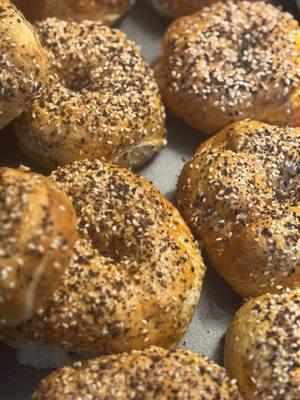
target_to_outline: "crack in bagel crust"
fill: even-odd
[[[178,349],[170,351],[159,348],[153,347],[142,352],[135,351],[129,354],[123,354],[103,357],[83,363],[78,363],[58,371],[51,375],[42,382],[33,397],[34,400],[70,400],[76,397],[102,400],[107,399],[134,399],[159,400],[172,399],[189,400],[193,399],[204,400],[241,400],[236,384],[229,379],[224,368],[203,357],[186,350]]]
[[[42,43],[49,52],[49,61],[51,73],[41,94],[29,110],[16,121],[15,127],[20,147],[28,156],[43,166],[52,167],[81,159],[99,159],[121,164],[127,167],[136,167],[146,161],[166,144],[164,123],[165,115],[158,88],[151,68],[143,59],[137,46],[123,33],[105,26],[98,22],[84,21],[80,23],[60,21],[56,19],[48,19],[37,24],[36,27]]]
[[[39,0],[38,2],[35,0],[12,0],[30,21],[42,20],[52,16],[64,20],[70,19],[81,20],[90,20],[101,21],[108,24],[113,24],[125,14],[134,4],[136,0],[53,0]]]
[[[276,125],[298,126],[300,97],[299,87],[300,67],[300,32],[298,22],[289,14],[270,4],[263,2],[239,1],[238,3],[230,2],[219,2],[193,15],[181,18],[173,22],[164,37],[160,60],[157,67],[157,76],[164,98],[171,112],[180,117],[204,134],[209,135],[217,132],[232,122],[246,118],[255,119]]]
[[[0,129],[23,112],[32,103],[45,79],[45,54],[37,37],[31,25],[25,19],[21,13],[14,7],[10,1],[4,0],[0,0],[0,26],[1,36],[0,59]]]
[[[94,160],[77,162],[54,171],[52,177],[71,198],[76,211],[78,222],[78,240],[75,246],[74,259],[64,276],[63,281],[45,307],[40,309],[31,321],[21,325],[15,330],[5,333],[11,340],[34,340],[53,345],[75,352],[82,352],[112,353],[146,348],[153,344],[169,347],[177,343],[185,331],[191,319],[194,308],[198,301],[205,268],[198,248],[189,230],[177,211],[150,183],[124,169]]]
[[[244,400],[256,400],[265,399],[276,400],[280,399],[289,400],[295,400],[300,398],[300,331],[299,327],[300,315],[300,289],[286,290],[278,294],[268,294],[252,300],[243,305],[236,315],[227,334],[225,349],[225,364],[231,376],[237,379]]]
[[[274,292],[282,287],[298,287],[300,282],[300,211],[299,207],[300,195],[299,186],[300,170],[300,128],[281,128],[253,121],[246,120],[231,125],[201,145],[192,160],[186,164],[179,179],[177,192],[178,204],[183,215],[197,237],[202,237],[211,263],[227,282],[242,296],[255,296],[269,291]]]

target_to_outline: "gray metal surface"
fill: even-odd
[[[194,351],[208,356],[222,364],[223,339],[226,329],[234,313],[240,304],[240,300],[233,292],[216,274],[213,270],[209,268],[205,280],[200,302],[197,308],[191,325],[183,340],[181,345]],[[167,147],[145,167],[138,172],[153,182],[165,196],[172,200],[175,192],[177,177],[185,161],[191,157],[201,141],[201,136],[182,122],[170,117],[168,117],[169,142]],[[0,344],[0,400],[29,400],[31,394],[41,379],[48,374],[48,371],[37,371],[31,368],[20,366],[16,360],[14,351],[7,346]],[[119,27],[123,30],[133,39],[142,46],[142,51],[145,57],[151,64],[155,63],[159,54],[160,40],[167,26],[167,21],[158,17],[144,2],[140,0],[138,5],[122,22]],[[0,165],[7,166],[17,166],[21,163],[28,165],[37,170],[18,150],[12,133],[8,130],[0,135]],[[289,5],[290,1],[284,0],[285,7]]]

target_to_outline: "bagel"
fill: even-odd
[[[156,68],[158,81],[164,98],[169,110],[205,135],[212,135],[234,121],[248,118],[279,126],[299,126],[300,122],[300,32],[298,22],[289,14],[270,4],[260,1],[224,1],[220,1],[193,15],[180,18],[173,22],[166,33],[163,41],[160,60]]]
[[[1,129],[25,110],[29,107],[45,79],[46,59],[40,43],[31,25],[25,19],[21,13],[7,0],[0,0],[0,31],[1,35],[0,44],[0,129]]]
[[[153,400],[177,399],[184,400],[192,399],[205,400],[242,400],[234,381],[230,381],[224,369],[213,362],[205,358],[186,350],[178,349],[169,351],[161,348],[152,347],[148,350],[103,357],[83,363],[79,362],[71,366],[55,372],[43,381],[33,396],[33,400],[70,400],[75,398],[104,400],[127,399],[140,399]]]
[[[236,315],[227,334],[225,349],[225,363],[230,375],[237,379],[240,390],[245,400],[257,400],[274,399],[295,400],[300,398],[300,332],[299,328],[300,308],[300,288],[292,290],[288,290],[278,294],[267,294],[249,301],[243,305]]]
[[[273,292],[284,287],[300,287],[300,209],[299,205],[300,195],[300,152],[300,128],[277,127],[254,121],[245,120],[232,124],[202,144],[197,151],[193,159],[185,165],[179,179],[177,193],[178,205],[185,219],[197,237],[203,239],[208,256],[212,264],[219,273],[241,296],[254,297],[267,292]]]
[[[54,182],[40,175],[24,171],[7,168],[0,168],[0,321],[0,327],[13,326],[30,317],[41,305],[46,298],[52,294],[70,261],[72,253],[72,247],[75,241],[76,231],[75,213],[70,201]]]
[[[70,19],[81,20],[85,19],[92,20],[100,20],[108,24],[113,24],[125,14],[134,4],[136,0],[53,0],[39,0],[38,2],[35,0],[12,0],[16,5],[25,15],[29,20],[33,21],[46,19],[48,17],[56,17],[62,19]]]
[[[192,317],[193,311],[198,301],[205,268],[198,248],[188,228],[177,211],[150,183],[122,168],[108,164],[102,164],[99,160],[90,161],[84,160],[58,169],[51,174],[52,178],[71,197],[76,212],[78,224],[78,239],[75,245],[74,260],[66,271],[61,284],[44,307],[40,308],[31,320],[20,325],[14,330],[6,331],[6,341],[25,347],[30,340],[82,355],[116,353],[158,345],[164,347],[172,347],[178,342],[187,328]]]
[[[150,67],[142,58],[136,45],[128,39],[124,33],[109,28],[98,22],[84,21],[80,23],[48,19],[36,25],[42,44],[49,52],[51,73],[40,96],[33,104],[31,108],[16,121],[15,128],[21,150],[30,158],[44,167],[50,168],[82,159],[100,159],[132,168],[140,165],[149,159],[165,145],[164,110],[157,85]]]

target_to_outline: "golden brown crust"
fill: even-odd
[[[192,160],[185,165],[178,182],[178,205],[184,217],[197,237],[202,237],[205,243],[206,251],[212,264],[227,282],[242,296],[254,296],[285,287],[297,287],[300,283],[299,247],[300,243],[299,173],[300,159],[300,128],[281,128],[253,121],[245,120],[231,125],[201,145]]]
[[[71,259],[72,248],[75,241],[76,229],[75,213],[71,203],[65,194],[50,180],[42,176],[28,172],[1,167],[0,172],[0,306],[0,326],[6,326],[15,325],[19,322],[30,317],[51,294],[58,285],[59,281]]]
[[[28,108],[38,93],[41,86],[45,78],[45,54],[38,39],[35,34],[33,29],[20,12],[7,0],[0,0],[0,30],[1,34],[0,49],[0,129]]]
[[[83,363],[77,363],[72,366],[57,371],[43,381],[33,396],[33,400],[69,400],[77,398],[104,400],[108,399],[113,400],[141,399],[150,400],[163,400],[167,399],[180,400],[241,400],[236,384],[228,378],[224,368],[205,358],[185,350],[179,349],[168,351],[161,348],[154,347],[142,352],[136,351],[129,354],[125,353],[114,356],[103,357]]]
[[[41,95],[27,112],[16,122],[15,127],[21,149],[31,158],[43,166],[52,167],[87,158],[92,159],[96,158],[132,168],[145,162],[166,144],[164,123],[165,115],[158,88],[149,65],[143,60],[137,47],[122,32],[108,28],[100,23],[85,21],[81,23],[67,22],[54,19],[47,19],[36,26],[43,45],[50,51],[51,74]]]
[[[199,297],[205,269],[197,246],[189,230],[177,211],[150,183],[124,169],[97,161],[84,160],[56,170],[51,177],[58,182],[71,198],[77,214],[79,238],[75,246],[74,259],[64,276],[63,281],[45,307],[41,308],[31,321],[20,326],[17,331],[7,333],[8,340],[36,340],[76,352],[114,353],[145,348],[155,344],[165,347],[173,346],[178,342],[188,326]]]
[[[67,19],[84,20],[98,20],[108,24],[113,24],[125,14],[134,4],[136,0],[54,0],[12,0],[30,21],[42,20],[50,17],[54,17],[65,20]]]
[[[297,126],[299,122],[300,91],[299,87],[300,67],[300,34],[298,22],[289,14],[284,12],[270,4],[262,2],[241,1],[237,3],[230,2],[219,2],[191,16],[180,18],[172,23],[165,36],[163,42],[160,61],[157,67],[157,77],[167,105],[172,113],[184,119],[192,126],[205,135],[212,135],[233,121],[249,118],[280,126]]]
[[[236,315],[227,334],[225,349],[225,364],[232,378],[236,378],[244,400],[276,400],[280,399],[293,400],[300,398],[300,331],[299,327],[300,309],[300,288],[278,294],[268,294],[252,300],[243,305]]]

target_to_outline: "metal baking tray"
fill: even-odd
[[[241,304],[241,300],[229,287],[212,269],[208,267],[200,302],[195,312],[191,325],[181,343],[182,346],[196,352],[208,356],[222,365],[223,351],[223,340],[227,327],[235,312]],[[167,198],[173,201],[176,187],[177,178],[185,161],[191,157],[202,140],[201,135],[187,126],[184,122],[168,116],[167,124],[168,132],[168,146],[145,166],[137,172],[153,182]],[[168,21],[156,15],[144,0],[137,0],[137,6],[123,20],[118,27],[126,33],[141,46],[144,57],[153,65],[158,59],[161,39],[168,25]],[[15,351],[4,344],[0,344],[0,400],[30,400],[32,394],[41,379],[51,371],[40,371],[27,367],[21,366],[16,359]],[[22,164],[30,166],[35,171],[42,172],[26,159],[18,149],[14,136],[10,129],[6,128],[0,135],[0,166],[16,167]],[[281,4],[289,11],[296,13],[294,1],[282,0]]]

